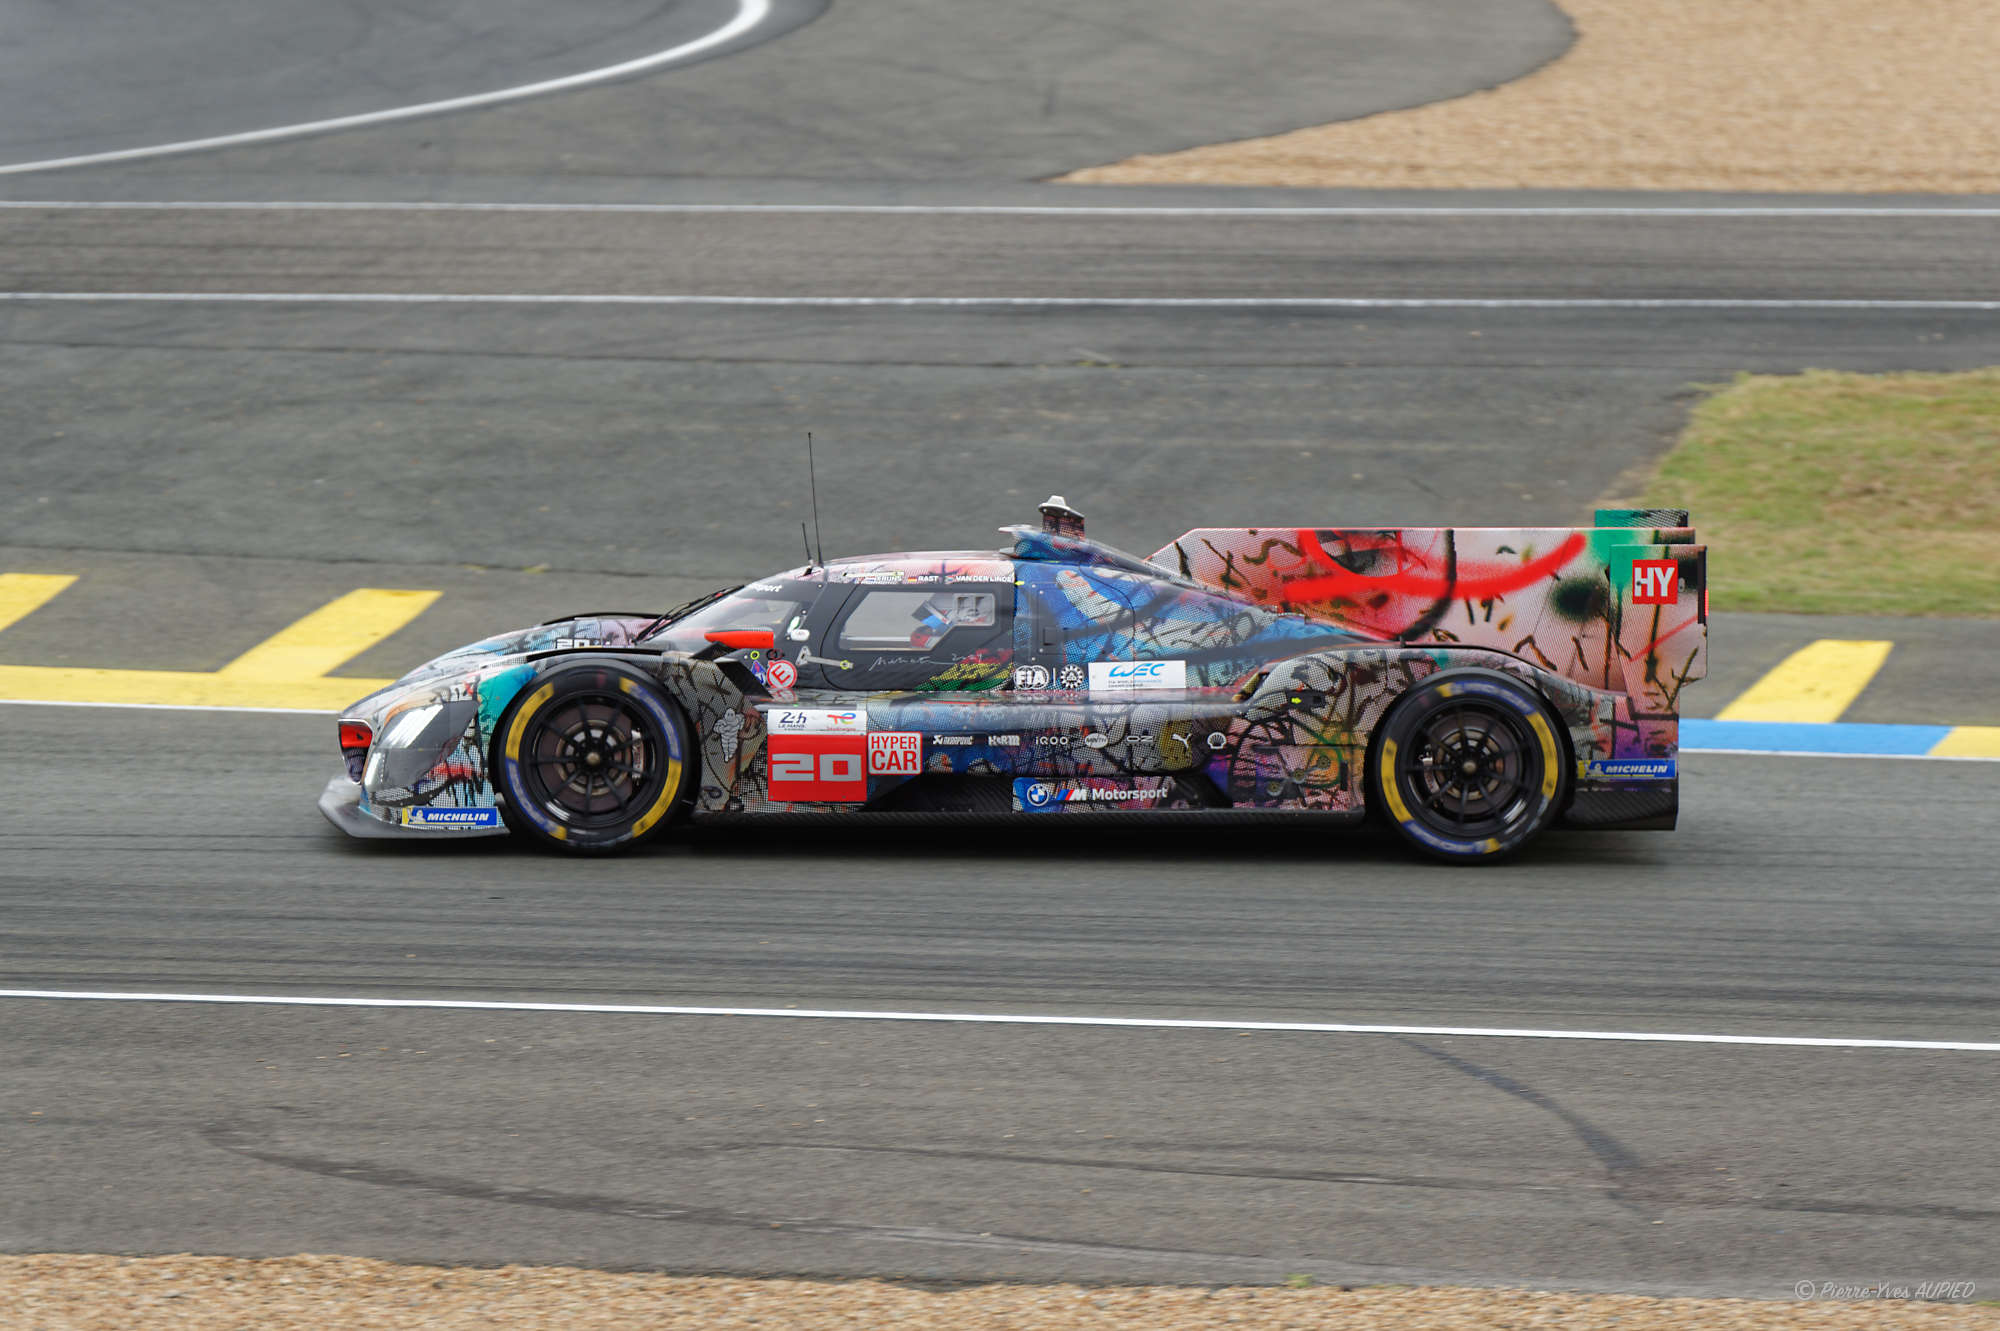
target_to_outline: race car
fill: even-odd
[[[1706,555],[1682,511],[1599,511],[1589,529],[1248,527],[1194,529],[1142,558],[1087,539],[1082,515],[1052,495],[1037,526],[1007,527],[999,550],[884,554],[814,562],[710,594],[664,614],[585,613],[486,639],[438,657],[338,717],[345,770],[327,784],[319,808],[350,834],[428,839],[502,835],[577,854],[629,850],[680,825],[810,818],[869,824],[1080,817],[1208,823],[1380,819],[1420,854],[1464,864],[1512,856],[1548,828],[1671,829],[1678,809],[1677,724],[1681,691],[1707,672]]]

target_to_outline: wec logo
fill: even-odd
[[[1633,574],[1631,602],[1638,605],[1671,605],[1678,599],[1678,567],[1673,560],[1635,560],[1632,566]]]
[[[1091,691],[1164,690],[1178,690],[1186,687],[1186,663],[1179,660],[1146,660],[1138,661],[1096,662],[1089,665],[1088,681]]]

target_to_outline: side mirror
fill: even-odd
[[[725,629],[709,631],[704,636],[707,641],[733,650],[744,649],[772,649],[775,645],[774,631],[767,629]]]

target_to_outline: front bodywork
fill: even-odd
[[[1540,694],[1560,722],[1572,770],[1565,821],[1574,827],[1671,827],[1677,805],[1677,715],[1680,690],[1706,669],[1702,555],[1681,515],[1628,515],[1637,520],[1678,517],[1670,526],[1515,531],[1469,530],[1197,529],[1145,560],[1085,540],[1017,527],[1007,551],[883,556],[794,569],[736,592],[795,610],[771,649],[718,653],[641,615],[581,616],[478,642],[433,661],[343,714],[373,736],[358,776],[330,781],[320,807],[354,833],[443,838],[499,834],[507,829],[487,766],[499,720],[527,684],[576,663],[609,656],[653,679],[687,716],[700,754],[687,811],[696,822],[783,816],[1241,814],[1362,817],[1375,728],[1409,688],[1443,671],[1498,670]],[[978,618],[917,627],[906,645],[855,635],[865,592],[891,591],[916,607],[967,605]],[[1678,561],[1676,598],[1640,610],[1621,589],[1634,560]]]
[[[342,713],[342,723],[364,726],[372,739],[363,755],[348,754],[349,771],[329,782],[318,802],[323,814],[353,835],[446,838],[499,835],[507,832],[487,768],[497,719],[534,673],[533,661],[584,650],[630,648],[636,634],[655,617],[640,615],[592,615],[573,617],[493,637],[456,649],[416,668],[388,688],[362,699]]]

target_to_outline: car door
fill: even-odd
[[[825,630],[814,659],[826,687],[857,693],[983,693],[1007,682],[1013,654],[1013,587],[1007,584],[930,582],[855,587]]]

